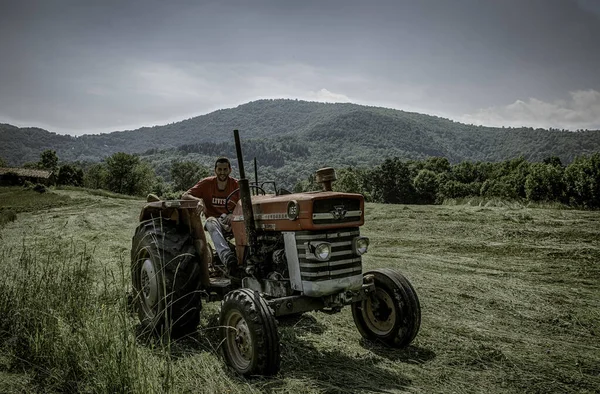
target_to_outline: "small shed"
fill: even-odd
[[[43,184],[47,186],[55,184],[56,178],[54,172],[45,170],[24,168],[0,168],[0,186],[7,186],[22,185],[27,181],[35,183]]]

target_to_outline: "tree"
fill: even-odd
[[[398,158],[386,159],[382,164],[371,171],[368,175],[371,180],[372,190],[372,194],[374,201],[386,203],[402,203],[409,204],[415,202],[415,192],[410,174],[409,164],[403,162]]]
[[[502,177],[497,179],[488,179],[481,185],[480,195],[486,197],[497,197],[501,198],[514,199],[519,198],[513,186],[507,181],[506,177]]]
[[[552,156],[545,158],[543,161],[544,164],[547,164],[558,167],[562,167],[562,163],[561,159],[557,156]]]
[[[98,163],[89,167],[86,172],[84,178],[84,186],[88,188],[95,189],[107,188],[106,183],[108,172],[105,164]]]
[[[451,170],[452,176],[456,181],[463,183],[471,183],[481,179],[481,178],[476,166],[472,162],[466,161],[453,166]]]
[[[564,174],[564,178],[566,185],[566,193],[569,203],[592,208],[600,207],[600,153],[596,153],[590,157],[584,156],[577,157],[566,169]]]
[[[209,176],[209,170],[205,167],[193,161],[173,161],[171,165],[171,170],[170,172],[173,185],[173,190],[178,191],[186,191],[202,178]]]
[[[414,179],[413,182],[415,190],[418,194],[420,202],[427,204],[431,204],[435,202],[438,189],[438,181],[436,173],[434,171],[427,169],[422,169]]]
[[[322,188],[316,182],[315,176],[314,174],[310,174],[307,178],[296,183],[294,187],[293,188],[293,192],[296,193],[300,193],[309,191],[313,191],[322,190]]]
[[[1,156],[0,159],[0,167],[7,167],[7,163]]]
[[[565,185],[563,179],[563,172],[562,167],[550,164],[536,163],[531,166],[530,172],[525,181],[525,190],[527,199],[533,201],[560,201],[563,197],[565,189]]]
[[[40,160],[38,166],[43,169],[50,171],[57,171],[58,167],[58,162],[59,160],[55,150],[48,149],[43,151],[40,155]]]
[[[360,173],[355,169],[350,167],[336,171],[337,180],[333,185],[333,190],[338,192],[353,193],[359,193],[364,194],[361,185]]]
[[[107,175],[105,183],[109,190],[118,193],[134,195],[142,195],[148,193],[152,188],[155,182],[156,175],[148,163],[140,161],[139,157],[134,155],[118,152],[106,159],[106,165]]]
[[[153,192],[157,184],[157,180],[156,175],[154,171],[150,165],[146,162],[140,162],[134,168],[132,183],[128,192],[128,194],[135,195],[146,195],[151,192]]]
[[[58,174],[57,183],[61,185],[83,186],[84,180],[84,175],[83,170],[74,166],[70,164],[65,164],[60,166]]]
[[[450,172],[450,164],[447,158],[443,157],[431,157],[426,160],[424,164],[424,168],[439,174],[439,173]]]

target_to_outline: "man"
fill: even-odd
[[[216,160],[214,170],[215,176],[204,178],[182,195],[182,199],[191,200],[197,200],[198,204],[196,210],[196,223],[202,223],[198,220],[202,212],[206,217],[205,228],[210,234],[216,249],[218,255],[223,264],[230,268],[237,265],[237,259],[234,252],[230,248],[228,243],[225,238],[225,234],[230,231],[232,214],[228,214],[225,205],[226,197],[238,188],[238,181],[230,176],[231,170],[231,165],[229,159],[225,157],[220,157]],[[197,243],[196,247],[199,253],[204,249],[204,245]],[[237,201],[237,197],[230,200],[230,210]],[[202,233],[202,228],[195,230],[195,234]],[[202,234],[196,237],[197,241],[203,239]]]

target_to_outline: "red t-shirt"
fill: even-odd
[[[218,217],[223,213],[227,213],[225,206],[226,197],[238,187],[238,180],[230,177],[229,176],[225,190],[219,190],[217,178],[215,175],[201,180],[198,183],[188,190],[188,193],[197,198],[202,198],[205,204],[207,217]],[[230,199],[229,207],[232,211],[239,198],[239,194],[237,193]]]

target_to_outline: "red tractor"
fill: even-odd
[[[216,254],[199,252],[193,241],[199,237],[192,230],[193,213],[197,203],[189,200],[153,201],[144,206],[132,243],[131,264],[134,298],[142,326],[147,330],[159,333],[192,332],[198,327],[203,296],[210,301],[221,300],[220,323],[224,360],[241,375],[271,375],[278,372],[280,365],[280,347],[276,318],[316,310],[334,313],[349,305],[357,328],[363,337],[394,347],[407,347],[415,337],[420,327],[421,313],[418,297],[410,282],[399,272],[389,269],[379,269],[363,272],[362,257],[369,249],[369,239],[359,233],[364,221],[364,197],[359,194],[331,192],[331,184],[335,179],[335,172],[330,167],[317,171],[317,179],[324,191],[289,194],[275,188],[275,194],[266,194],[256,181],[252,186],[245,176],[239,134],[234,131],[240,176],[239,185],[239,201],[233,208],[231,248],[237,253],[238,266],[227,268],[220,263]]]

